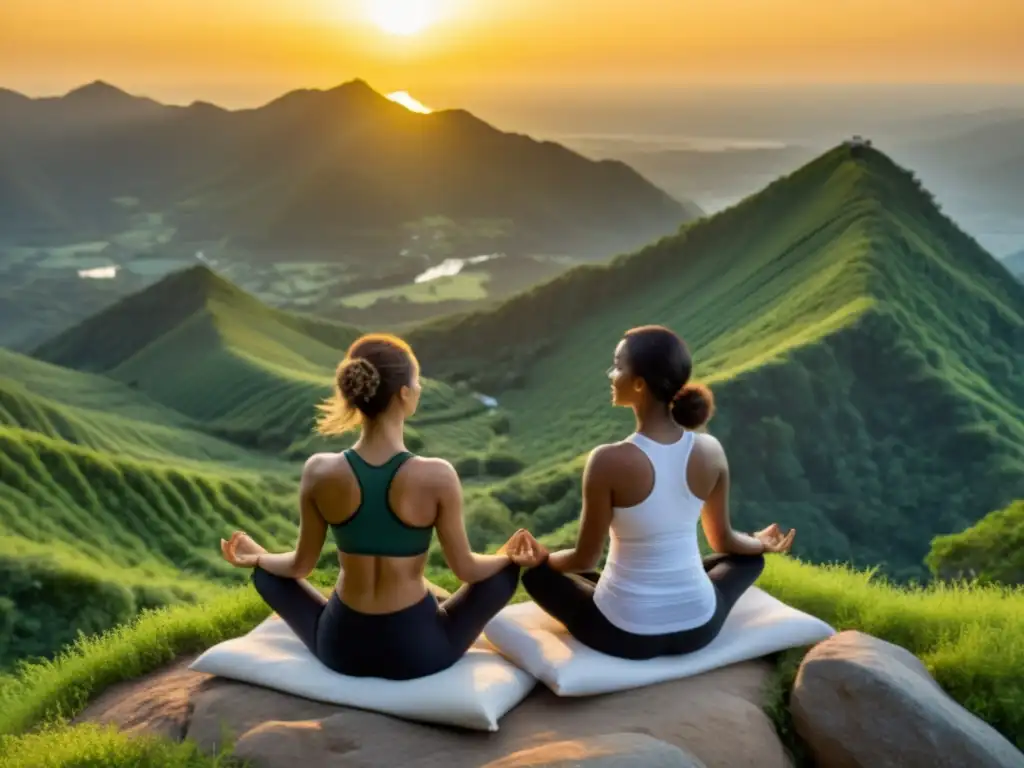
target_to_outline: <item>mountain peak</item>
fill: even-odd
[[[30,98],[21,93],[10,89],[0,87],[0,100],[15,102],[13,101],[22,102],[30,101]]]
[[[383,98],[383,94],[377,91],[368,84],[368,82],[361,78],[354,78],[356,79],[344,82],[328,90],[328,92],[338,93],[342,92],[355,94],[374,95]]]
[[[96,80],[92,82],[69,91],[63,98],[73,100],[88,100],[92,101],[103,100],[107,101],[116,99],[121,100],[134,98],[128,93],[102,80]]]
[[[382,93],[375,90],[363,79],[354,79],[325,90],[309,88],[292,90],[268,103],[264,108],[285,108],[314,109],[324,104],[364,107],[382,106],[395,107]]]
[[[204,264],[198,264],[170,274],[148,288],[144,293],[173,295],[175,299],[196,300],[202,303],[214,296],[243,295],[243,290]]]
[[[197,265],[170,274],[139,292],[131,294],[92,317],[43,344],[33,353],[37,358],[90,371],[105,371],[128,359],[148,345],[209,307],[212,299],[235,306],[246,306],[258,302],[239,288],[204,265]],[[98,346],[95,339],[116,338],[116,342]]]

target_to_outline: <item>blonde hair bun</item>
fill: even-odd
[[[367,402],[373,398],[377,391],[381,380],[380,373],[372,363],[364,358],[354,358],[345,362],[338,378],[338,383],[342,395],[353,407],[360,401]]]

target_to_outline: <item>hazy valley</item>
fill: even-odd
[[[198,263],[209,264],[271,304],[357,322],[400,324],[502,298],[579,262],[601,260],[672,232],[696,214],[692,207],[673,199],[621,162],[593,162],[554,144],[500,131],[460,109],[417,115],[357,80],[326,91],[293,91],[257,109],[227,111],[211,104],[165,106],[98,81],[56,98],[31,99],[6,91],[0,98],[0,262],[5,310],[1,344],[26,349],[171,271]],[[81,285],[78,272],[107,277],[108,285]],[[443,265],[448,273],[425,284],[415,282]]]

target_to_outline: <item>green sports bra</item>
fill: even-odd
[[[413,454],[406,452],[398,453],[383,465],[370,465],[353,450],[349,448],[344,454],[359,484],[361,499],[359,506],[349,518],[340,524],[330,524],[339,551],[348,554],[399,557],[419,556],[428,551],[433,535],[433,525],[422,527],[411,526],[402,521],[391,508],[388,497],[391,485],[399,469]]]

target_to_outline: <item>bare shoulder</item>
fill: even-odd
[[[337,479],[345,477],[352,473],[348,469],[348,463],[342,453],[317,453],[310,456],[305,463],[302,474],[304,482],[321,483],[330,479]]]
[[[618,441],[620,442],[598,445],[591,452],[588,462],[600,466],[607,466],[623,460],[627,458],[635,448],[632,443],[625,441]]]
[[[719,440],[711,434],[705,433],[696,433],[694,443],[692,454],[694,457],[709,464],[716,465],[724,462],[726,457],[724,448]]]
[[[643,457],[642,452],[631,443],[626,441],[614,443],[602,444],[594,448],[588,457],[586,469],[588,475],[606,476],[613,471],[631,466],[638,459]]]
[[[409,460],[407,464],[413,481],[418,484],[438,490],[445,490],[451,487],[460,485],[460,480],[457,472],[450,462],[442,458],[415,456]]]

